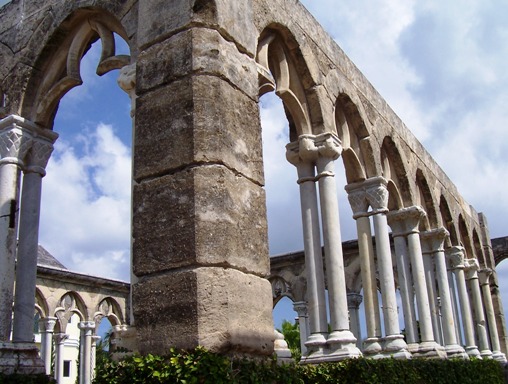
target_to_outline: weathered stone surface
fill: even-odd
[[[134,189],[133,256],[134,274],[140,276],[190,265],[219,265],[228,266],[260,275],[267,275],[269,271],[265,209],[265,198],[263,188],[221,166],[202,166],[187,169],[180,172],[136,185]]]
[[[167,86],[141,96],[137,99],[136,118],[136,127],[134,151],[134,177],[137,181],[157,175],[164,174],[195,163],[221,163],[255,181],[260,184],[264,183],[262,165],[262,148],[258,106],[256,102],[226,82],[214,76],[196,76],[171,83]]]
[[[139,72],[137,80],[137,94],[140,95],[155,87],[159,87],[186,75],[193,74],[210,74],[221,78],[229,82],[235,87],[241,90],[254,100],[258,98],[257,68],[254,60],[243,53],[239,52],[236,45],[227,41],[215,30],[204,28],[193,28],[177,34],[168,39],[149,48],[141,53],[139,59]]]
[[[9,375],[15,373],[28,375],[37,374],[44,374],[45,370],[43,361],[39,356],[37,347],[31,343],[0,343],[0,372]]]
[[[142,280],[134,286],[133,300],[144,305],[134,307],[140,352],[165,353],[171,345],[180,348],[191,348],[202,345],[213,351],[224,353],[250,353],[260,355],[270,355],[273,351],[273,324],[266,320],[271,317],[271,293],[270,284],[264,279],[234,270],[221,268],[199,268],[191,270],[178,271]]]

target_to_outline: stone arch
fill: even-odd
[[[419,205],[425,209],[427,215],[425,217],[420,223],[420,230],[429,230],[433,228],[438,228],[438,223],[437,214],[434,201],[433,196],[428,184],[427,179],[421,169],[417,169],[416,176],[416,183],[418,194],[419,201]]]
[[[463,217],[461,213],[458,218],[458,223],[460,239],[461,244],[465,249],[467,257],[468,258],[474,258],[475,254],[472,245],[471,238],[469,232],[469,230]]]
[[[41,291],[38,287],[36,287],[35,294],[35,310],[40,314],[41,318],[44,318],[49,316],[49,307],[46,299]]]
[[[29,82],[22,105],[22,115],[32,121],[46,128],[52,128],[53,122],[61,98],[72,88],[82,84],[80,72],[80,64],[83,57],[95,41],[101,40],[102,46],[101,56],[96,71],[98,75],[103,75],[114,69],[119,69],[130,64],[130,55],[116,55],[115,40],[114,33],[129,43],[125,30],[116,18],[104,10],[97,8],[83,8],[77,10],[65,19],[53,35],[37,60],[35,66],[40,71],[35,71]]]
[[[338,137],[341,139],[343,149],[342,156],[346,173],[347,182],[350,183],[362,181],[369,177],[375,176],[378,174],[375,162],[375,158],[370,140],[370,134],[365,121],[361,116],[358,107],[347,94],[342,93],[338,96],[335,108],[335,124]]]
[[[407,171],[405,165],[407,162],[403,160],[402,155],[398,149],[396,144],[390,136],[386,136],[383,141],[381,148],[381,160],[383,176],[388,180],[391,180],[394,184],[405,207],[408,207],[414,204],[413,193],[413,189],[407,176]]]
[[[488,267],[485,261],[485,256],[483,252],[483,249],[481,241],[476,229],[473,229],[473,234],[472,236],[473,244],[476,256],[480,265],[480,268],[484,268]]]
[[[283,297],[287,297],[294,302],[295,300],[292,294],[290,285],[283,277],[279,276],[274,276],[269,279],[272,287],[273,307],[274,309],[277,304]]]
[[[439,205],[442,222],[443,225],[449,233],[449,236],[445,240],[445,245],[447,249],[452,246],[459,245],[457,233],[453,218],[447,201],[443,194],[440,198],[440,205]]]
[[[286,115],[289,122],[289,133],[290,141],[295,141],[301,134],[315,134],[313,126],[317,126],[314,122],[323,120],[320,112],[319,102],[314,107],[315,101],[309,101],[308,91],[315,83],[310,75],[306,64],[298,45],[294,43],[294,38],[285,27],[278,25],[270,25],[260,35],[258,44],[256,61],[258,65],[259,81],[259,97],[268,92],[274,91],[282,99]],[[320,116],[313,116],[311,112],[315,114]]]
[[[120,306],[118,302],[114,298],[110,297],[106,297],[100,301],[95,309],[94,320],[98,325],[103,318],[107,318],[110,322],[112,326],[120,325],[124,323],[124,317]]]
[[[79,317],[82,322],[88,319],[88,310],[83,299],[77,292],[73,291],[69,291],[62,295],[59,301],[59,306],[55,310],[55,317],[57,317],[60,323],[60,330],[64,332],[71,317],[75,314]]]

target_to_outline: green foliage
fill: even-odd
[[[284,319],[281,325],[281,329],[276,329],[285,336],[283,337],[287,343],[290,350],[293,358],[295,361],[299,361],[301,357],[301,351],[300,336],[299,325],[296,321],[294,324]]]
[[[340,362],[315,365],[278,364],[276,359],[255,360],[239,359],[232,359],[206,351],[204,348],[197,348],[193,351],[178,351],[173,348],[167,356],[131,356],[119,362],[107,361],[99,366],[94,384],[174,383],[189,384],[211,383],[216,384],[234,383],[241,384],[326,384],[330,383],[345,384],[470,384],[478,383],[503,384],[503,366],[494,360],[403,360],[387,359],[375,360],[362,358],[345,360]]]
[[[19,374],[5,375],[0,372],[0,384],[53,384],[57,382],[51,377],[43,374],[37,375],[23,375]]]

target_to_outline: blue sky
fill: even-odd
[[[508,3],[501,0],[458,0],[453,2],[404,0],[386,0],[370,1],[304,0],[304,4],[361,70],[437,161],[470,204],[487,215],[492,238],[508,235],[508,128],[508,72],[505,67],[508,56]],[[116,72],[101,78],[94,75],[99,53],[95,48],[86,56],[82,64],[82,76],[86,84],[74,89],[62,99],[54,127],[61,134],[44,178],[40,243],[70,269],[113,278],[128,279],[129,263],[130,135],[129,98],[116,84]],[[284,145],[288,142],[286,123],[280,103],[272,94],[261,99],[269,223],[270,250],[272,254],[302,249],[302,242],[296,171],[285,159]],[[337,166],[343,240],[355,238],[355,227],[343,189],[342,164]],[[508,279],[508,262],[497,269],[501,279]],[[508,280],[500,287],[508,300]]]

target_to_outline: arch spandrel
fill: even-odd
[[[80,72],[80,64],[83,57],[95,41],[100,40],[102,47],[101,56],[97,68],[97,74],[102,75],[114,69],[119,69],[130,63],[131,59],[129,55],[117,55],[115,47],[115,33],[128,43],[127,33],[119,21],[106,11],[95,9],[78,9],[71,15],[55,30],[37,59],[35,66],[37,70],[31,78],[22,105],[21,114],[30,120],[46,128],[52,128],[53,120],[61,98],[72,88],[82,83]]]

